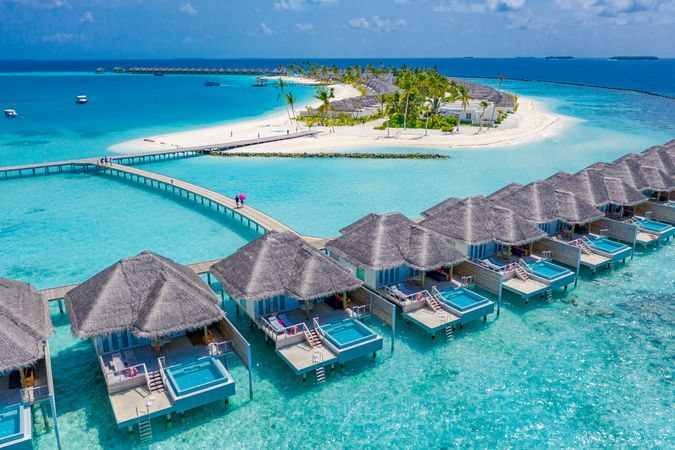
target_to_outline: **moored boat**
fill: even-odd
[[[7,109],[5,110],[4,111],[5,117],[10,118],[16,118],[18,114],[17,114],[16,110],[12,109]]]
[[[86,95],[78,95],[76,98],[76,103],[79,104],[87,104],[88,102]]]

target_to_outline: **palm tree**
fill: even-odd
[[[457,94],[457,98],[461,103],[463,112],[466,112],[466,108],[468,107],[470,100],[474,100],[470,93],[468,89],[465,85],[458,85],[456,89]],[[459,120],[458,122],[458,130],[459,128]]]
[[[318,88],[315,98],[321,102],[321,104],[318,109],[320,113],[322,118],[322,122],[325,127],[326,123],[326,116],[328,112],[334,109],[330,101],[330,100],[334,98],[334,89],[332,88],[328,89],[324,88]]]
[[[294,108],[295,103],[296,105],[296,99],[292,92],[288,92],[285,96],[286,104],[291,107],[292,112],[293,116],[293,120],[295,120],[296,124],[296,132],[300,127],[300,125],[295,113]]]
[[[490,104],[486,101],[484,100],[480,102],[480,106],[482,110],[481,112],[480,119],[479,130],[479,134],[482,130],[483,124],[483,117],[486,109],[489,105]]]
[[[409,104],[410,96],[415,94],[417,92],[417,88],[414,77],[413,73],[410,71],[406,71],[403,75],[399,86],[404,93],[406,98],[404,113],[404,130],[407,129],[407,120]]]
[[[286,85],[285,81],[281,78],[279,78],[278,84],[278,88],[280,91],[277,98],[277,102],[282,96],[285,100],[285,89]],[[286,102],[285,105],[288,117],[292,121],[288,107],[288,105]]]

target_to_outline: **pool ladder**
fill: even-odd
[[[450,325],[445,328],[445,332],[447,340],[450,341],[454,339],[454,327]]]
[[[552,301],[553,295],[551,290],[547,290],[544,295],[547,302],[548,300],[548,302]]]
[[[320,366],[315,369],[317,381],[319,383],[324,383],[326,378],[325,370],[324,366]],[[324,361],[323,360],[323,354],[319,352],[314,352],[313,357],[313,364],[319,364]]]
[[[610,270],[614,270],[615,268],[614,260],[610,259],[608,265],[608,267]]]
[[[140,440],[143,445],[150,443],[153,439],[153,435],[149,412],[149,404],[146,403],[145,413],[141,415],[141,411],[139,411],[138,407],[136,408],[137,414],[138,425]]]

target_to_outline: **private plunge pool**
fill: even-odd
[[[326,338],[339,349],[342,349],[369,341],[377,336],[375,332],[357,320],[353,319],[345,319],[345,320],[324,325],[320,327],[325,333]]]
[[[179,363],[164,369],[167,378],[177,396],[183,396],[211,387],[224,383],[228,381],[228,377],[221,365],[216,359],[209,357],[204,357],[198,359]]]
[[[489,302],[488,299],[470,290],[461,287],[459,288],[451,288],[440,291],[443,301],[450,306],[460,312],[464,312]]]
[[[9,442],[22,439],[24,435],[22,429],[22,404],[14,404],[1,409],[0,410],[0,446]]]
[[[594,249],[605,252],[609,254],[614,255],[630,249],[629,247],[623,244],[616,242],[610,240],[606,238],[597,238],[588,241],[589,246]]]
[[[671,227],[670,225],[653,220],[647,219],[642,219],[638,221],[638,226],[644,230],[648,232],[655,233],[662,233],[669,230]]]
[[[538,276],[547,280],[554,280],[568,275],[572,273],[572,272],[565,268],[554,264],[547,261],[540,261],[528,264],[529,269],[531,270],[533,274]]]

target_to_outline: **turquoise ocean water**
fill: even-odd
[[[236,318],[230,304],[226,311],[254,348],[254,400],[247,399],[245,368],[230,360],[240,390],[229,405],[217,404],[191,411],[169,429],[163,421],[154,421],[155,448],[367,447],[604,447],[673,447],[672,367],[675,293],[674,248],[672,244],[641,254],[614,272],[582,280],[578,287],[548,303],[506,297],[501,316],[460,330],[452,342],[436,341],[399,321],[394,354],[389,353],[389,330],[372,323],[385,337],[385,349],[376,358],[356,361],[330,375],[323,386],[296,378],[258,333],[250,331],[244,318]],[[582,119],[562,134],[537,143],[486,150],[450,150],[451,159],[443,161],[390,161],[197,158],[143,166],[230,194],[245,191],[252,204],[307,234],[330,235],[368,212],[399,210],[412,216],[450,195],[486,194],[512,181],[527,182],[563,170],[573,171],[598,160],[606,160],[675,138],[675,109],[671,100],[629,93],[535,83],[508,82],[506,89],[537,99],[550,109]],[[255,236],[251,231],[185,202],[111,178],[88,175],[63,175],[0,182],[0,276],[18,278],[45,287],[81,281],[118,259],[149,248],[185,263],[225,256]],[[16,90],[0,89],[3,100],[12,96],[25,119],[0,122],[0,165],[99,155],[112,143],[149,134],[258,115],[278,107],[275,91],[257,91],[237,77],[242,101],[228,101],[229,96],[202,86],[206,77],[120,77],[125,89],[109,90],[114,75],[64,74],[0,75],[0,88],[8,82],[24,86],[21,109]],[[50,341],[62,440],[86,448],[128,448],[137,446],[138,437],[116,429],[92,345],[73,339],[67,318],[52,309],[56,332]],[[93,84],[84,92],[92,98],[104,98],[107,105],[89,109],[85,118],[71,103],[84,80]],[[54,436],[37,426],[37,448],[54,448]],[[262,96],[261,106],[246,108],[248,96]],[[132,117],[118,112],[122,105],[132,112],[136,101],[140,106]],[[52,107],[54,113],[43,112],[38,103]]]

